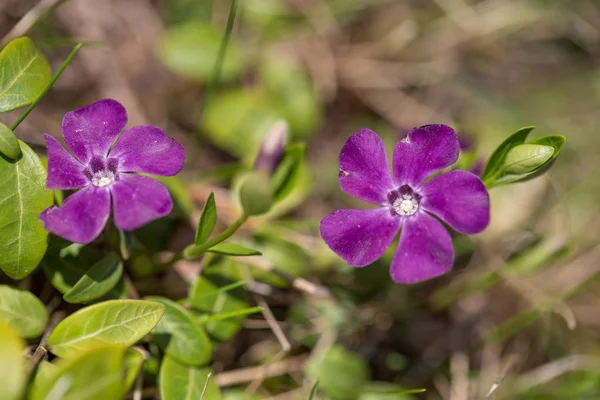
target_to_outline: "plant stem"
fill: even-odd
[[[73,49],[61,66],[53,76],[49,83],[45,87],[42,92],[30,106],[26,110],[21,116],[13,125],[11,129],[13,132],[37,105],[61,75],[71,61],[81,48],[84,45],[80,41]]]
[[[233,235],[247,220],[249,216],[243,215],[225,230],[213,238],[200,245],[192,245],[187,247],[184,251],[183,256],[188,259],[196,258],[200,256],[212,247],[224,241]]]
[[[237,8],[237,0],[232,0],[231,2],[226,28],[225,33],[220,45],[220,46],[213,72],[213,76],[212,83],[214,85],[218,84],[220,80],[222,68],[224,62],[226,50],[229,43],[233,26],[235,19]]]

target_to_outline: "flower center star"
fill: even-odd
[[[413,191],[408,185],[403,185],[402,187],[389,193],[388,198],[392,207],[394,213],[400,216],[411,216],[415,214],[418,210],[421,198],[421,196]]]
[[[91,181],[92,184],[97,187],[102,188],[109,185],[113,183],[115,179],[114,180],[115,176],[114,173],[110,171],[99,171],[92,176]]]

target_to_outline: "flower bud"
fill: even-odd
[[[273,125],[262,141],[258,155],[256,159],[254,168],[257,170],[262,171],[270,175],[273,173],[281,160],[284,153],[284,149],[288,139],[288,125],[284,120],[280,120]]]
[[[273,203],[273,195],[269,176],[265,172],[259,171],[254,171],[246,176],[241,185],[239,195],[240,203],[244,212],[248,216],[252,216],[264,214],[270,209]]]
[[[509,174],[520,175],[532,172],[544,165],[554,154],[554,148],[550,146],[534,144],[523,144],[515,147],[510,150],[507,155],[504,162],[504,173]]]

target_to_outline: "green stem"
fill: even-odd
[[[73,49],[67,58],[61,66],[53,76],[49,83],[45,87],[40,95],[36,99],[13,125],[10,129],[14,131],[31,112],[37,105],[61,75],[71,61],[81,48],[84,45],[80,41]]]
[[[234,234],[247,220],[249,216],[243,215],[225,230],[213,238],[207,241],[200,245],[193,244],[189,246],[184,250],[183,255],[185,258],[190,259],[197,258],[203,254],[209,249],[214,246],[226,240]]]
[[[214,85],[218,84],[220,80],[222,68],[225,57],[226,50],[229,43],[233,26],[235,19],[237,8],[237,0],[232,0],[230,8],[226,27],[225,34],[221,42],[219,50],[215,64],[213,72],[213,76],[212,83]]]

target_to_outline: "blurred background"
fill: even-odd
[[[105,97],[115,98],[127,107],[130,124],[157,124],[186,146],[186,169],[170,187],[180,206],[179,214],[140,230],[143,243],[131,267],[140,295],[161,293],[177,300],[185,296],[193,277],[204,267],[204,281],[196,281],[193,290],[212,285],[225,275],[248,271],[250,294],[227,295],[223,307],[242,308],[249,304],[268,305],[273,315],[215,322],[210,332],[222,342],[211,365],[227,399],[306,399],[315,380],[319,379],[318,399],[600,399],[600,262],[598,201],[600,192],[600,2],[591,0],[241,0],[217,83],[214,68],[232,3],[224,0],[0,0],[0,43],[25,34],[32,37],[56,70],[78,40],[87,43],[34,112],[15,133],[43,154],[43,131],[59,137],[63,113]],[[550,172],[534,181],[492,189],[492,224],[477,237],[455,237],[457,259],[454,270],[444,277],[413,286],[394,285],[387,274],[394,247],[370,267],[353,270],[328,250],[318,235],[318,220],[336,208],[364,208],[365,204],[342,193],[337,182],[337,157],[347,137],[364,126],[377,131],[390,148],[412,127],[431,123],[451,124],[469,144],[460,162],[466,168],[486,158],[506,136],[523,126],[536,125],[532,137],[559,133],[568,137],[566,145]],[[243,171],[251,166],[263,136],[279,119],[287,120],[293,140],[307,142],[307,160],[292,194],[269,215],[251,220],[239,236],[264,252],[264,257],[248,260],[215,260],[209,266],[183,261],[170,271],[156,270],[153,260],[193,241],[194,222],[211,190],[215,192],[220,224],[229,224],[240,213],[230,191]],[[157,373],[149,362],[145,398],[158,398],[151,379]],[[400,395],[385,392],[423,388],[425,393]],[[7,123],[17,120],[20,110],[0,117]]]

